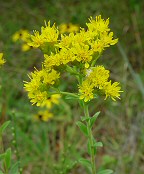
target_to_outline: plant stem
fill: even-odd
[[[88,118],[87,125],[86,123],[88,132],[88,137],[90,145],[90,150],[91,160],[92,174],[96,174],[96,170],[95,159],[95,155],[94,142],[91,128],[90,121],[90,117],[89,113],[88,106],[87,104],[83,103],[84,109],[85,118],[86,116]]]
[[[76,97],[77,99],[78,95],[73,93],[68,92],[58,91],[59,92],[55,91],[57,92],[52,92],[49,94],[53,94],[51,95],[56,94],[69,95],[69,96]]]

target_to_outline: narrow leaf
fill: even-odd
[[[97,173],[98,174],[112,174],[113,172],[113,171],[108,169],[106,170],[102,170]]]
[[[87,167],[91,167],[91,162],[89,160],[82,158],[78,160],[80,161],[79,162],[83,165]]]
[[[91,129],[94,124],[96,120],[100,113],[101,112],[97,112],[97,114],[96,112],[92,118],[91,116],[90,123],[90,128],[91,126]]]
[[[12,167],[11,166],[10,174],[19,174],[19,162],[15,162],[17,163],[14,163]]]
[[[1,124],[0,130],[0,134],[4,133],[3,132],[7,127],[10,123],[10,121],[6,121],[2,126]]]
[[[86,125],[79,121],[76,123],[77,125],[83,133],[87,136],[88,136],[88,133]]]
[[[96,147],[103,147],[103,146],[102,142],[97,142],[93,145]]]
[[[81,121],[87,121],[91,119],[88,117],[82,116],[81,119]]]
[[[8,151],[5,152],[5,162],[7,169],[9,169],[11,164],[11,149],[10,148],[6,150]]]

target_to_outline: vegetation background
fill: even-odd
[[[115,174],[143,174],[144,172],[144,86],[144,10],[144,0],[111,0],[107,1],[103,0],[42,0],[27,0],[23,1],[15,0],[0,0],[0,52],[4,52],[4,57],[7,61],[1,71],[0,80],[2,87],[0,101],[0,108],[1,114],[0,119],[0,123],[7,119],[12,121],[4,137],[4,142],[5,148],[12,147],[13,151],[13,161],[18,160],[14,154],[15,148],[12,144],[13,139],[11,127],[15,125],[16,131],[16,137],[18,150],[22,169],[23,167],[23,174],[58,174],[56,173],[86,174],[87,170],[76,162],[79,156],[88,156],[85,152],[86,146],[86,140],[74,123],[80,119],[81,112],[77,104],[73,101],[62,100],[62,104],[56,107],[54,118],[48,122],[34,121],[33,115],[36,114],[39,108],[32,106],[23,87],[23,81],[28,79],[27,74],[32,71],[34,66],[40,68],[43,57],[41,52],[33,49],[27,52],[22,52],[19,43],[13,43],[11,38],[14,33],[21,29],[26,29],[30,31],[34,29],[39,30],[44,23],[44,20],[54,22],[58,25],[70,22],[84,27],[90,16],[95,16],[101,14],[103,18],[110,18],[110,26],[116,37],[119,37],[119,43],[105,51],[98,63],[103,65],[111,71],[112,79],[121,82],[124,92],[121,98],[118,102],[105,101],[101,99],[91,105],[91,112],[101,110],[101,115],[96,123],[93,131],[96,138],[104,143],[104,147],[98,150],[97,157],[97,166],[107,167],[113,169]],[[68,84],[64,84],[71,90],[74,78],[64,77],[68,80]],[[72,164],[71,171],[64,170]],[[13,117],[13,112],[15,112],[15,117]]]

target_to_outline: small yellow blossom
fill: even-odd
[[[111,81],[107,82],[106,82],[103,87],[102,89],[103,89],[106,95],[105,99],[107,99],[107,97],[111,97],[112,99],[112,100],[116,101],[115,97],[116,98],[119,98],[120,100],[120,92],[122,92],[124,91],[121,91],[121,87],[119,86],[119,82],[115,82],[112,84],[111,85]]]
[[[94,20],[91,16],[89,20],[91,22],[86,24],[88,28],[88,30],[93,32],[96,34],[94,35],[99,35],[99,33],[107,32],[110,31],[109,24],[109,18],[106,20],[102,19],[100,14],[98,17],[97,15],[95,19]]]
[[[42,110],[37,113],[39,114],[34,115],[34,119],[37,121],[41,120],[42,121],[46,122],[53,118],[53,114],[50,112],[46,110],[42,111],[44,110]]]
[[[65,33],[78,32],[80,28],[78,25],[70,23],[68,24],[63,23],[63,24],[60,25],[59,28],[61,34]]]
[[[3,58],[3,53],[0,53],[0,66],[4,64],[5,62],[5,60]]]
[[[29,34],[28,30],[27,30],[22,29],[18,31],[13,34],[12,37],[13,42],[15,42],[19,40],[21,40],[25,42],[27,42],[29,38]]]
[[[94,98],[93,91],[94,90],[92,85],[90,85],[89,81],[85,80],[85,82],[84,80],[81,86],[79,86],[80,98],[80,99],[84,99],[85,103],[86,102]]]
[[[76,60],[79,62],[85,63],[89,63],[92,59],[92,55],[93,53],[90,49],[89,51],[89,46],[87,45],[82,46],[78,44],[76,45],[74,45],[76,46],[72,49],[74,54],[76,55]]]
[[[45,27],[42,26],[41,29],[41,33],[37,32],[39,31],[34,31],[34,35],[29,36],[31,37],[31,41],[28,42],[28,45],[33,47],[36,48],[41,47],[39,46],[43,47],[45,45],[43,44],[50,43],[54,44],[56,43],[58,39],[59,33],[58,29],[55,27],[55,23],[51,28],[50,24],[50,21],[49,21],[47,26],[46,21],[45,23]]]
[[[45,107],[44,106],[48,108],[48,109],[52,108],[52,105],[55,104],[59,104],[59,100],[61,96],[59,95],[61,94],[54,94],[50,96],[41,106],[41,107]]]
[[[105,81],[106,83],[109,77],[109,70],[107,70],[103,67],[105,66],[95,66],[97,67],[93,67],[90,74],[89,73],[89,77],[88,75],[87,78],[91,84],[95,87],[100,88],[98,89],[102,88],[105,83]]]
[[[23,45],[22,43],[21,50],[24,52],[28,51],[31,47],[28,45],[24,43]]]

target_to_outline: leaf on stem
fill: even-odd
[[[1,127],[0,125],[0,133],[1,135],[10,123],[10,121],[6,121]]]
[[[98,112],[96,113],[91,117],[90,122],[90,128],[91,126],[91,129],[94,124],[96,120],[100,113],[101,112]]]
[[[114,172],[112,170],[106,169],[107,170],[102,170],[97,173],[98,174],[112,174]]]
[[[76,123],[77,125],[83,133],[87,136],[88,136],[88,133],[86,125],[79,121]]]
[[[5,162],[7,169],[9,169],[11,164],[11,149],[10,148],[6,150],[5,155]]]
[[[82,158],[80,158],[79,161],[81,164],[87,167],[90,167],[91,169],[91,162],[89,160]]]

